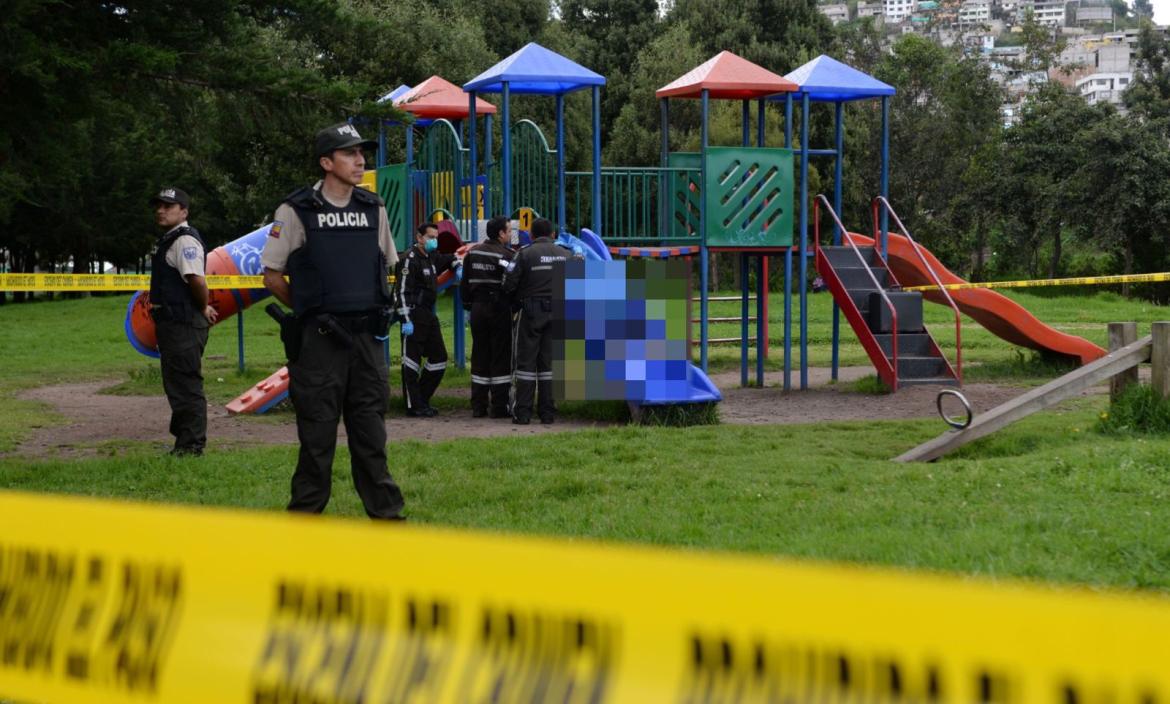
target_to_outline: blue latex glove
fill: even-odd
[[[413,334],[414,330],[413,322],[407,321],[402,324],[402,333],[404,337],[408,337]]]
[[[458,265],[455,269],[455,278],[456,282],[461,282],[463,277],[463,267]]]
[[[572,248],[573,253],[576,257],[580,258],[584,258],[584,253],[583,248],[579,245],[575,244]]]

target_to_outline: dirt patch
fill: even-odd
[[[937,387],[908,387],[895,394],[875,395],[853,392],[850,382],[873,373],[870,367],[841,368],[839,384],[829,384],[829,369],[809,369],[810,390],[784,392],[781,372],[767,373],[764,388],[741,388],[739,372],[718,373],[712,377],[725,396],[719,414],[725,424],[792,424],[837,421],[936,417]],[[164,396],[116,396],[99,393],[116,382],[104,381],[41,387],[23,392],[18,397],[48,404],[62,419],[55,425],[38,429],[12,454],[28,456],[89,454],[96,445],[118,440],[157,443],[162,451],[172,442],[167,430],[169,410]],[[389,418],[386,424],[390,441],[407,437],[427,441],[472,437],[518,436],[606,427],[601,423],[563,418],[553,425],[514,426],[506,420],[472,418],[469,409],[451,410],[434,419]],[[210,406],[208,435],[213,446],[247,446],[297,443],[296,430],[291,413],[281,422],[257,422],[254,418],[231,416],[221,405]],[[978,414],[1023,393],[1022,388],[994,384],[969,384],[962,389]],[[450,389],[449,396],[467,398],[466,389]],[[793,388],[799,387],[799,371],[793,371]],[[344,443],[344,425],[339,427],[339,436]],[[1102,393],[1103,386],[1088,393]]]

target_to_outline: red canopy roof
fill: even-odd
[[[435,119],[466,119],[469,115],[469,96],[463,89],[436,75],[429,78],[395,100],[394,105],[419,117]],[[494,114],[498,111],[495,106],[477,97],[476,102],[476,115]]]
[[[724,51],[655,92],[657,97],[699,98],[704,89],[708,90],[710,99],[753,99],[784,92],[795,92],[800,89],[797,84],[728,51]]]

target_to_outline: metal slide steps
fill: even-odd
[[[816,267],[876,368],[882,381],[893,390],[906,385],[959,385],[957,375],[923,324],[923,300],[921,292],[903,292],[884,261],[873,247],[834,246],[818,248]],[[895,360],[893,320],[897,319],[896,350]],[[891,304],[897,315],[891,315]]]

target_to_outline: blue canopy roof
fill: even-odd
[[[504,81],[508,83],[510,93],[554,95],[567,93],[593,86],[605,85],[606,78],[564,57],[533,42],[528,44],[467,83],[462,87],[466,92],[489,93],[501,93]]]
[[[376,101],[379,103],[391,102],[395,100],[411,90],[411,87],[405,84],[401,84],[392,91],[381,97]]]
[[[798,98],[802,93],[807,94],[812,101],[839,102],[894,95],[896,91],[893,87],[826,55],[821,55],[786,75],[785,78],[794,82],[800,87],[800,92],[793,95]]]

